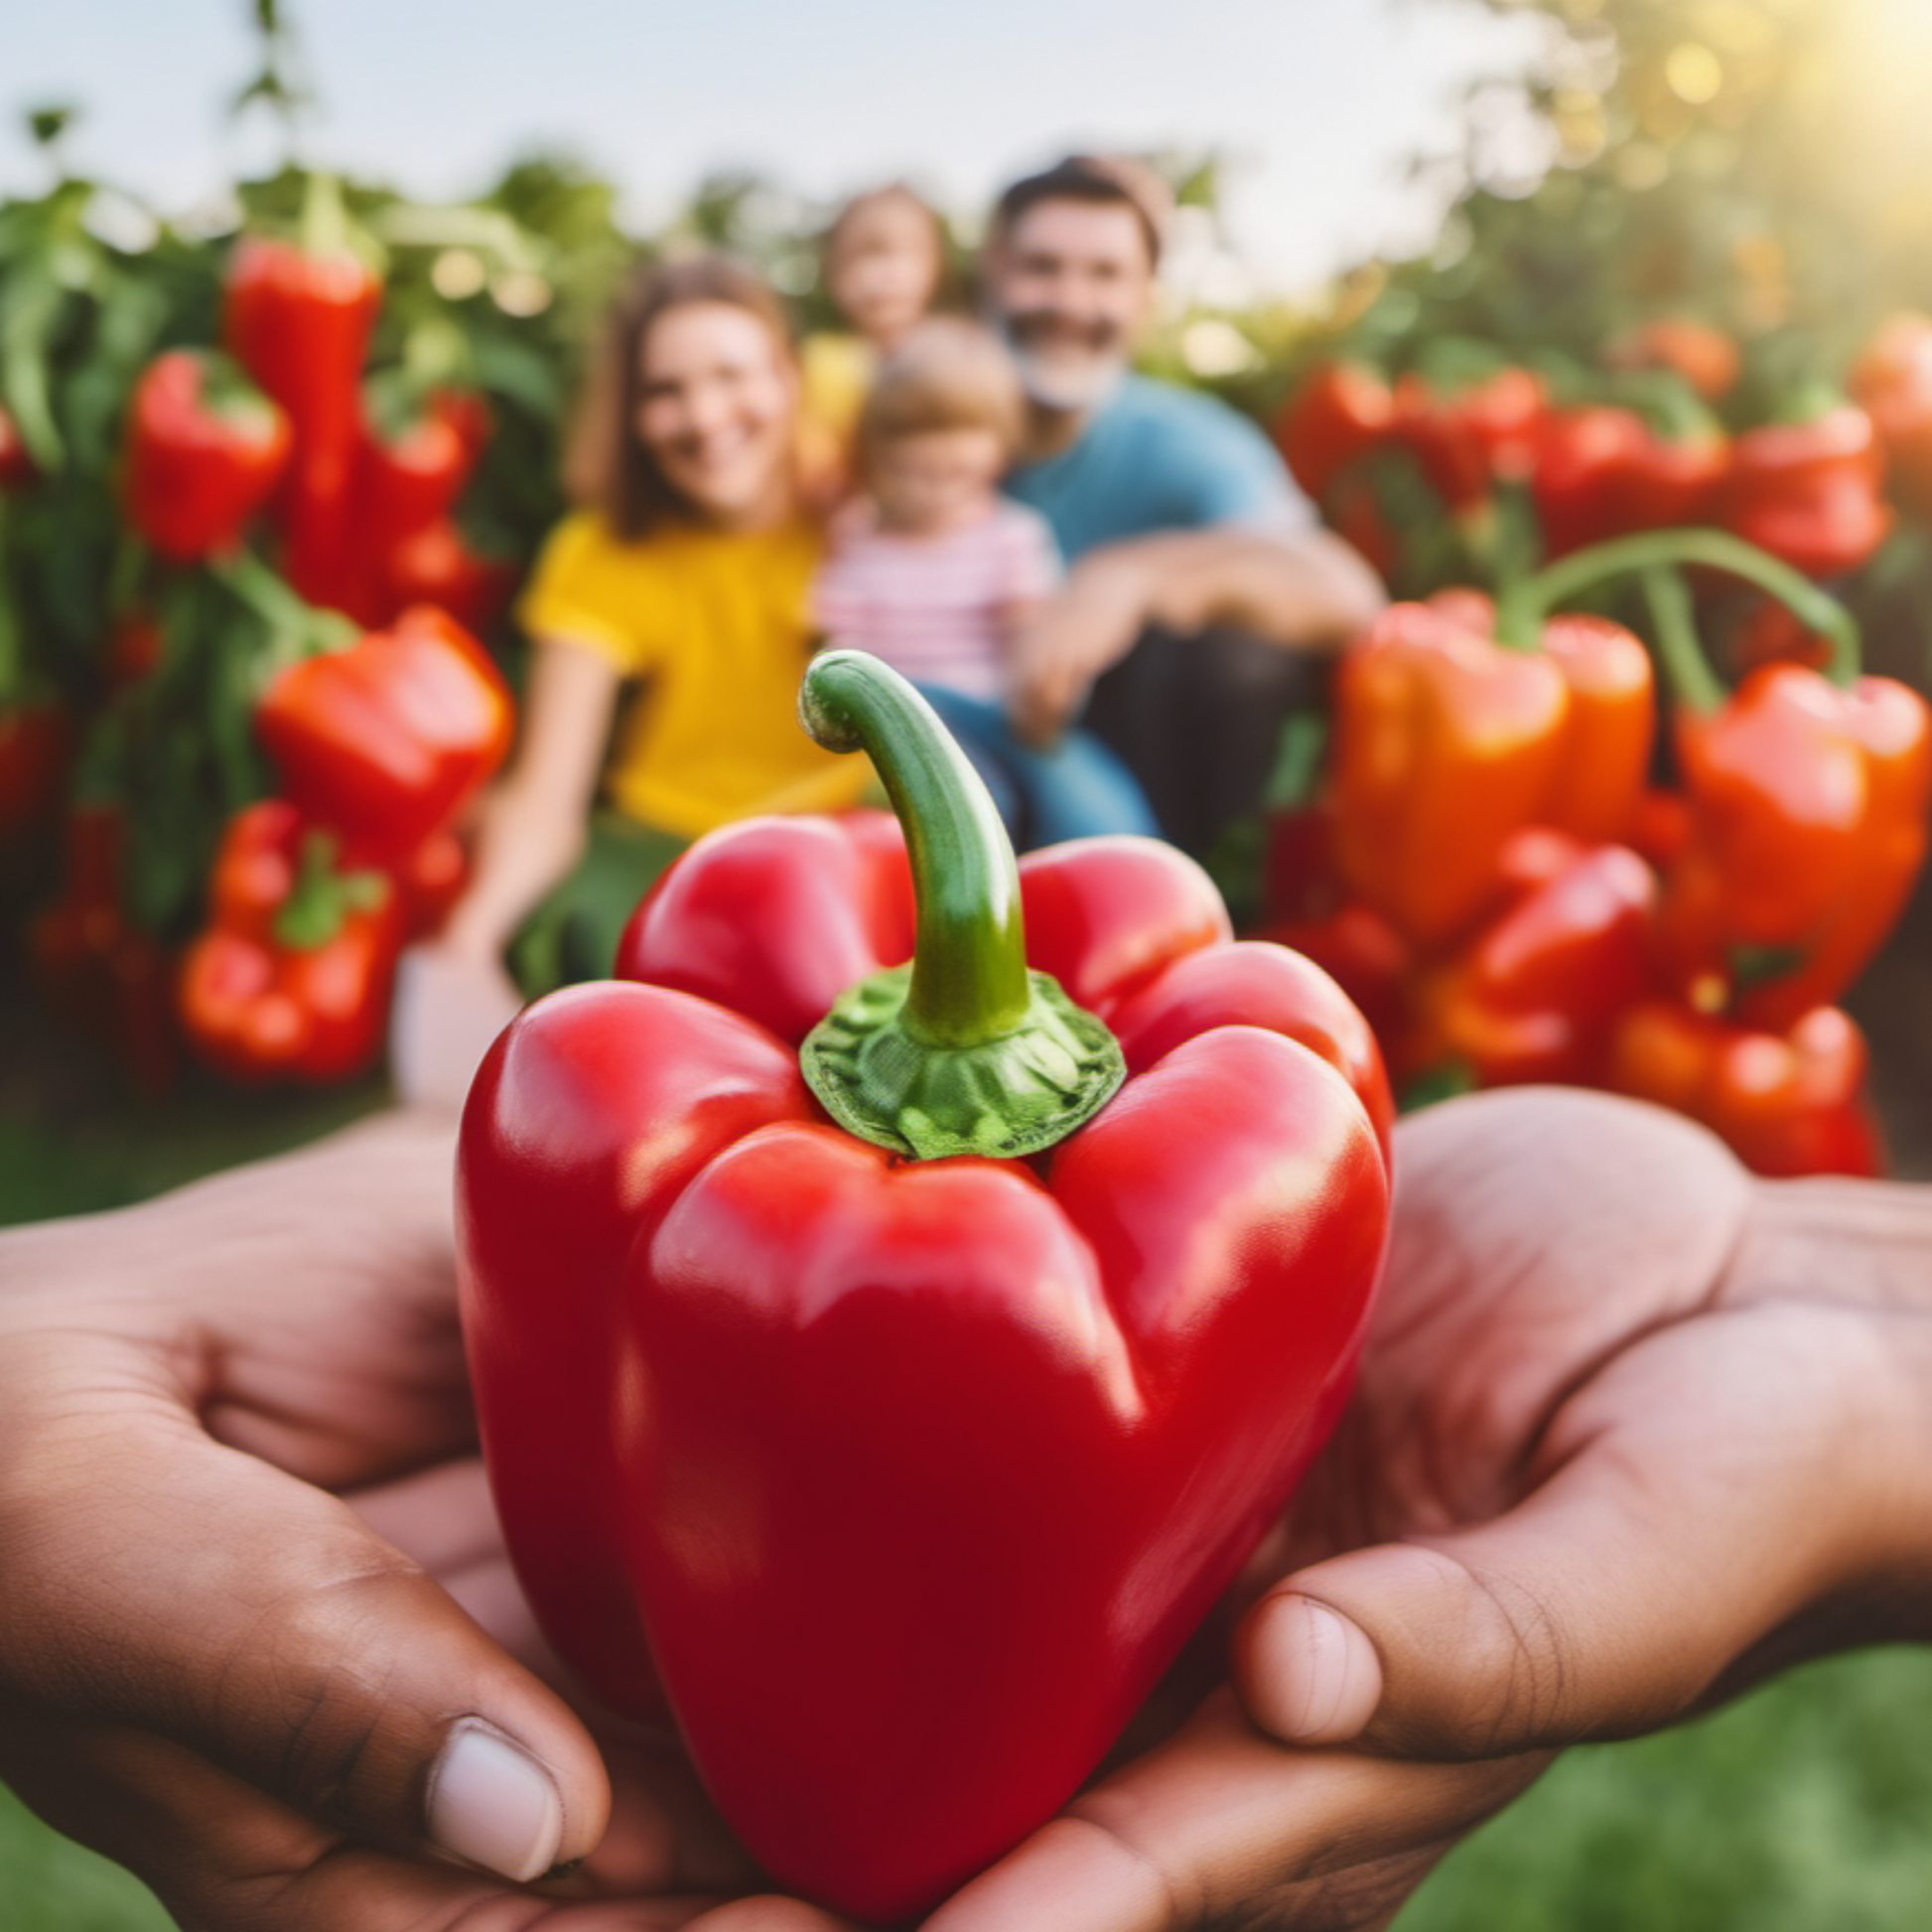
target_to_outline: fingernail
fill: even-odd
[[[469,1719],[456,1725],[431,1775],[427,1805],[429,1839],[446,1854],[517,1882],[532,1881],[556,1863],[563,1825],[562,1801],[552,1777],[536,1759],[483,1720]]]
[[[1380,1660],[1364,1631],[1338,1613],[1304,1596],[1290,1594],[1278,1597],[1261,1612],[1252,1655],[1258,1718],[1288,1742],[1326,1745],[1355,1737],[1369,1722],[1382,1695]]]

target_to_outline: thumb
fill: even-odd
[[[1899,1436],[1888,1435],[1868,1340],[1844,1345],[1851,1314],[1773,1306],[1678,1325],[1642,1341],[1558,1414],[1538,1462],[1552,1472],[1521,1504],[1479,1527],[1340,1555],[1289,1577],[1250,1610],[1235,1638],[1235,1680],[1259,1727],[1298,1745],[1357,1740],[1397,1754],[1455,1760],[1636,1733],[1683,1716],[1756,1643],[1836,1590],[1870,1579],[1892,1553],[1908,1549],[1923,1502],[1895,1480]]]
[[[0,1545],[9,1548],[7,1589],[0,1593],[0,1700],[34,1715],[130,1725],[175,1740],[296,1810],[377,1848],[415,1854],[427,1847],[519,1882],[592,1851],[606,1824],[610,1792],[597,1746],[565,1704],[506,1654],[434,1581],[334,1497],[200,1435],[190,1419],[152,1415],[102,1431],[57,1424],[42,1443],[30,1520],[0,1524]]]

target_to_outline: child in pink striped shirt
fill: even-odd
[[[987,331],[949,318],[923,323],[882,365],[859,418],[859,459],[867,493],[835,522],[832,551],[814,586],[814,621],[831,644],[868,649],[918,685],[985,778],[1017,843],[1024,849],[1088,834],[1122,831],[1159,835],[1151,812],[1133,776],[1099,742],[1075,727],[1047,749],[1023,744],[1012,731],[1004,712],[1010,640],[1017,624],[1059,583],[1060,565],[1050,532],[1038,514],[998,494],[998,482],[1017,447],[1023,423],[1024,397],[1007,352]]]

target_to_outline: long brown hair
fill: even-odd
[[[779,355],[789,364],[795,357],[790,320],[777,294],[750,267],[728,256],[707,254],[640,266],[613,302],[576,410],[566,448],[564,481],[573,502],[600,512],[616,536],[632,541],[668,521],[690,520],[691,508],[665,479],[635,430],[641,395],[641,349],[650,330],[664,314],[687,305],[716,304],[743,309],[764,325]]]

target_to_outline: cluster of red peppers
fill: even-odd
[[[899,1921],[928,1907],[1052,1815],[1084,1780],[1279,1511],[1344,1403],[1386,1246],[1388,1093],[1369,1029],[1328,977],[1281,946],[1233,939],[1218,892],[1190,859],[1152,839],[1081,840],[1014,859],[990,798],[921,698],[877,659],[835,651],[808,671],[802,710],[820,743],[871,752],[898,815],[745,820],[701,840],[663,877],[622,937],[615,979],[567,988],[530,1007],[498,1039],[477,1077],[460,1131],[457,1209],[464,1318],[483,1447],[511,1558],[555,1648],[617,1709],[674,1716],[723,1814],[778,1882],[869,1921]]]
[[[1491,561],[1501,541],[1495,515],[1505,496],[1529,503],[1539,553],[1551,559],[1624,534],[1697,525],[1726,529],[1814,578],[1840,577],[1869,561],[1893,525],[1885,490],[1887,437],[1874,424],[1874,409],[1827,391],[1794,398],[1783,418],[1728,433],[1708,406],[1735,376],[1736,356],[1716,353],[1725,338],[1681,324],[1674,333],[1649,332],[1614,360],[1649,371],[1616,377],[1624,398],[1559,405],[1541,374],[1509,364],[1451,383],[1410,371],[1391,380],[1367,364],[1335,360],[1314,365],[1291,394],[1274,427],[1289,468],[1335,527],[1399,585],[1422,519],[1389,498],[1396,468],[1424,480],[1436,506],[1467,539],[1463,552]],[[1875,394],[1875,376],[1860,393]]]
[[[1545,1079],[1599,1086],[1658,1101],[1705,1121],[1759,1173],[1877,1173],[1883,1156],[1863,1093],[1864,1044],[1837,1003],[1898,918],[1924,859],[1932,751],[1925,701],[1895,680],[1858,674],[1856,633],[1842,609],[1795,572],[1720,531],[1621,538],[1565,559],[1495,605],[1468,590],[1390,608],[1339,666],[1326,786],[1317,804],[1276,826],[1270,932],[1327,965],[1372,1017],[1399,1081],[1487,1086]],[[1765,663],[1726,691],[1702,657],[1681,566],[1735,572],[1788,603],[1834,649],[1829,668]],[[1652,593],[1653,632],[1668,684],[1669,787],[1652,786],[1652,660],[1635,634],[1601,618],[1551,616],[1553,608],[1610,576],[1639,573]]]
[[[373,627],[419,602],[437,603],[475,629],[485,625],[507,593],[513,573],[470,549],[453,514],[489,435],[489,413],[477,394],[445,388],[414,398],[363,376],[381,297],[381,279],[348,239],[328,178],[313,179],[305,234],[299,241],[253,234],[238,243],[229,267],[220,324],[225,349],[175,349],[157,358],[140,381],[129,416],[124,498],[129,524],[160,556],[182,565],[232,555],[259,514],[267,512],[282,573],[302,598]]]
[[[407,940],[435,929],[462,889],[467,861],[456,827],[463,811],[507,752],[513,717],[508,689],[490,657],[448,613],[426,605],[407,611],[388,627],[297,659],[273,676],[255,708],[254,728],[278,775],[278,795],[252,804],[229,820],[214,860],[205,928],[185,950],[176,997],[182,1031],[204,1061],[238,1079],[339,1080],[365,1069],[381,1049],[397,958]]]

